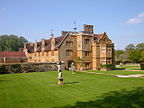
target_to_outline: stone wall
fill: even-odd
[[[56,50],[51,50],[53,51],[43,52],[39,52],[29,53],[27,54],[28,58],[28,62],[38,62],[36,63],[41,62],[54,62],[59,61],[58,58],[58,51]]]
[[[36,72],[41,72],[52,71],[56,71],[57,69],[57,67],[56,62],[51,62],[53,63],[26,63],[12,64],[13,63],[9,64],[11,63],[7,64],[9,63],[1,64],[0,65],[0,73],[6,74],[5,73],[7,74],[8,73],[21,73]],[[64,69],[64,64],[61,65],[62,69],[63,71]]]
[[[77,53],[76,52],[77,50],[76,45],[77,47],[76,36],[75,35],[71,36],[70,35],[68,36],[67,37],[64,41],[62,45],[60,46],[59,51],[59,59],[60,61],[64,61],[65,63],[65,67],[68,68],[69,68],[68,65],[69,63],[67,62],[75,62],[77,57]],[[66,56],[66,52],[67,50],[72,51],[72,54],[68,56],[67,54]],[[71,41],[73,43],[70,45],[66,45],[66,42],[70,41],[69,42]]]
[[[25,57],[0,57],[0,63],[16,63],[27,62],[27,58]]]

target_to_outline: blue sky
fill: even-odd
[[[69,30],[67,31],[73,30],[73,22],[76,21],[76,24],[79,31],[82,31],[82,24],[90,24],[94,25],[94,29],[97,34],[101,33],[106,32],[115,44],[115,49],[124,49],[126,45],[131,44],[135,44],[139,43],[144,42],[144,0],[0,0],[0,35],[8,34],[12,34],[20,36],[23,36],[33,43],[36,40],[40,40],[43,38],[50,38],[50,34],[52,29],[55,36],[60,36],[61,30]]]

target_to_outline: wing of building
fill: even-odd
[[[29,62],[54,62],[63,61],[65,64],[65,68],[69,68],[72,62],[75,63],[76,68],[78,69],[80,66],[79,62],[78,64],[78,59],[80,59],[82,63],[82,69],[88,69],[99,70],[101,64],[113,64],[114,62],[114,45],[105,32],[101,34],[95,34],[93,31],[93,25],[83,25],[83,31],[77,32],[62,31],[61,36],[59,37],[53,37],[49,39],[44,39],[39,42],[29,43],[25,44],[24,50]]]
[[[24,52],[0,52],[0,63],[16,63],[27,62],[27,58]]]

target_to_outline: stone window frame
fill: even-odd
[[[42,52],[42,56],[44,56],[44,52]]]
[[[101,60],[101,64],[106,64],[107,60],[106,58],[102,58]]]
[[[90,55],[90,51],[84,51],[85,57],[91,56]]]
[[[104,45],[102,45],[100,49],[101,49],[101,52],[105,53],[106,51],[106,46]]]
[[[46,52],[46,56],[49,56],[49,52]]]
[[[66,50],[66,54],[65,52],[66,56],[72,56],[72,50]]]
[[[85,67],[90,67],[90,63],[88,62],[86,62],[85,65]]]
[[[51,56],[54,56],[54,51],[51,51]]]
[[[84,44],[90,44],[90,39],[84,39]]]
[[[110,64],[112,63],[112,58],[107,58],[107,63]]]
[[[70,47],[71,46],[73,45],[73,41],[66,41],[66,46]]]

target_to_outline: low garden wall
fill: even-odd
[[[9,63],[1,64],[0,65],[0,72],[1,74],[14,73],[21,73],[36,72],[43,72],[57,70],[57,67],[56,62],[51,62],[53,63],[23,63],[16,64],[14,63],[15,64],[11,63],[7,64]],[[64,64],[61,65],[62,70],[64,70]]]

